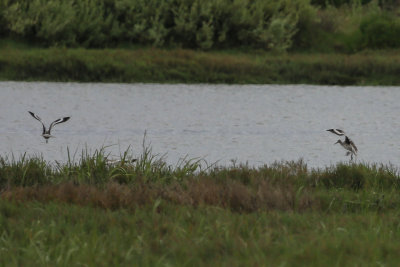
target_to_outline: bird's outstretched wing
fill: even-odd
[[[328,131],[335,134],[339,136],[341,136],[345,135],[345,132],[343,130],[339,129],[329,129],[325,131]]]
[[[355,152],[358,152],[358,150],[356,146],[352,140],[348,137],[346,136],[345,142],[351,146]]]
[[[46,128],[40,117],[33,113],[34,112],[28,111],[31,116],[37,120],[41,122],[43,129],[43,133],[41,134],[45,134],[46,130]]]
[[[65,122],[69,120],[71,118],[69,117],[62,117],[64,118],[60,118],[52,122],[49,127],[49,132],[51,131],[52,127],[56,125],[57,124]]]
[[[350,140],[350,144],[357,153],[358,151],[358,149],[352,140]]]

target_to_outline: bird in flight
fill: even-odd
[[[357,147],[356,146],[352,140],[347,136],[343,130],[339,129],[327,129],[329,130],[325,130],[340,136],[345,136],[345,140],[343,141],[339,139],[335,144],[337,144],[339,143],[343,148],[347,150],[346,156],[350,155],[351,156],[351,160],[353,160],[353,156],[356,156],[358,151]]]
[[[47,131],[46,127],[39,116],[30,111],[28,111],[31,116],[37,120],[41,122],[43,129],[42,133],[42,137],[45,138],[47,144],[50,137],[55,137],[51,135],[51,131],[52,127],[56,125],[57,124],[65,122],[69,120],[71,118],[69,117],[63,117],[56,120],[51,123],[48,130]]]
[[[358,151],[357,147],[356,146],[352,140],[349,137],[345,136],[345,140],[343,143],[343,141],[339,139],[335,144],[339,143],[343,148],[347,150],[346,156],[350,155],[351,156],[351,160],[353,160],[353,155],[356,156]]]

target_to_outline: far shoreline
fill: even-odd
[[[277,54],[261,51],[240,51],[224,50],[207,52],[187,49],[161,49],[152,47],[132,49],[93,49],[71,48],[21,48],[5,47],[0,50],[0,81],[94,82],[103,83],[150,83],[237,84],[287,84],[294,85],[298,84],[317,85],[376,85],[381,86],[390,85],[395,86],[400,84],[400,50],[367,51],[354,54],[318,53],[302,53],[296,52]]]

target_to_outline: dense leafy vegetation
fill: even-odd
[[[267,50],[281,51],[301,49],[323,51],[338,51],[351,52],[369,48],[399,47],[398,34],[400,26],[400,19],[396,14],[399,7],[396,1],[318,1],[300,0],[188,0],[56,0],[49,1],[36,0],[0,0],[0,38],[11,38],[42,46],[57,46],[97,48],[143,45],[162,47],[172,47],[193,48],[205,50],[213,49],[246,47]]]
[[[39,42],[49,45],[58,45],[92,47],[103,47],[125,42],[136,44],[161,46],[166,45],[175,45],[194,48],[208,49],[212,47],[248,45],[254,47],[285,49],[291,46],[292,37],[297,33],[298,25],[307,22],[315,11],[306,0],[253,1],[243,0],[175,0],[171,1],[161,0],[137,0],[133,1],[119,0],[112,1],[104,0],[55,0],[51,1],[29,0],[7,1],[3,0],[0,13],[5,31],[10,36],[15,35],[26,39],[32,42]]]

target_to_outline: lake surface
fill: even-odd
[[[106,151],[116,159],[129,145],[135,155],[141,155],[143,138],[146,131],[146,143],[151,146],[154,154],[166,155],[166,161],[174,166],[181,158],[204,158],[208,164],[231,165],[231,160],[256,166],[283,160],[297,160],[301,158],[311,167],[321,167],[348,160],[342,147],[334,144],[340,137],[325,131],[330,128],[343,128],[359,148],[357,161],[362,162],[393,164],[400,167],[400,87],[350,87],[291,85],[211,85],[117,84],[22,82],[0,82],[0,151],[2,155],[41,154],[47,160],[67,161],[67,148],[79,158],[80,152],[86,147],[93,151],[107,145]],[[46,125],[59,117],[71,116],[70,121],[55,126],[51,132],[54,136],[47,145],[41,135],[42,126],[28,114],[28,110],[34,112],[42,118]]]

